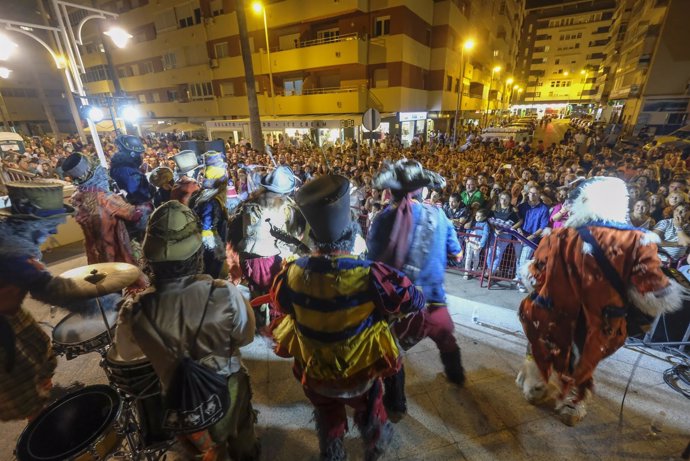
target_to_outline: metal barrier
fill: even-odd
[[[462,274],[466,279],[479,277],[480,282],[480,286],[482,286],[485,278],[486,262],[486,249],[479,248],[478,244],[482,237],[481,235],[461,231],[456,228],[458,240],[463,250],[463,259],[459,262],[453,261],[449,261],[449,265],[448,269]]]
[[[501,281],[506,281],[515,282],[516,287],[518,284],[518,274],[519,266],[531,257],[532,253],[537,247],[537,243],[527,239],[523,236],[516,232],[511,230],[495,229],[498,233],[494,238],[489,248],[487,278],[488,289],[496,282]]]

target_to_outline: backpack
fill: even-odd
[[[170,384],[164,399],[164,412],[162,428],[176,434],[185,434],[197,432],[212,426],[224,417],[231,404],[228,388],[228,378],[201,364],[185,354],[177,359],[177,364]],[[172,355],[176,353],[143,308],[142,312]],[[196,346],[199,333],[214,289],[212,285],[200,322],[193,339],[192,347]]]

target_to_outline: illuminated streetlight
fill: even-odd
[[[9,78],[10,74],[13,71],[5,67],[0,67],[0,78],[5,79]]]
[[[454,121],[453,139],[453,143],[456,144],[457,138],[457,128],[459,121],[458,117],[460,108],[463,89],[463,83],[465,71],[465,62],[464,55],[465,51],[470,52],[474,48],[475,44],[474,39],[467,39],[463,44],[460,50],[461,53],[460,58],[461,68],[459,77],[458,82],[458,95],[456,101],[456,107]]]
[[[91,106],[87,109],[86,114],[88,119],[95,123],[102,121],[104,117],[104,113],[102,109],[96,106]]]
[[[140,117],[140,112],[136,107],[132,106],[124,106],[121,111],[122,118],[127,122],[132,123],[136,122]]]
[[[128,42],[133,36],[123,29],[119,27],[113,27],[108,30],[103,34],[110,37],[114,44],[119,48],[124,48]]]
[[[263,5],[259,2],[253,2],[252,4],[252,8],[256,14],[261,13],[263,10]]]
[[[568,71],[564,71],[563,75],[566,76],[570,75],[569,74],[569,72]]]
[[[8,60],[18,46],[15,42],[11,41],[8,37],[3,34],[0,34],[0,61]]]
[[[509,85],[513,84],[514,80],[512,77],[511,77],[506,80],[506,84]]]

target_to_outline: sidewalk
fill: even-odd
[[[601,364],[595,376],[596,394],[588,407],[589,414],[579,426],[570,428],[558,422],[549,406],[535,407],[526,403],[514,382],[526,345],[515,311],[523,295],[514,290],[479,288],[476,280],[465,281],[453,274],[447,274],[446,281],[450,293],[449,304],[456,326],[468,379],[466,386],[460,390],[445,381],[436,347],[428,339],[417,345],[406,357],[409,414],[396,425],[396,434],[384,460],[574,460],[676,460],[690,439],[690,401],[670,389],[663,381],[662,372],[670,366],[663,355],[644,352],[626,398],[622,426],[618,426],[618,415],[624,389],[639,352],[623,349]],[[262,459],[271,461],[318,460],[318,447],[312,417],[312,409],[291,372],[290,361],[275,357],[264,339],[259,338],[242,350],[244,361],[252,377],[255,407],[259,412],[259,428],[263,449]],[[55,381],[65,387],[77,380],[86,384],[107,383],[105,375],[99,366],[99,354],[91,353],[67,362],[61,357]],[[0,461],[11,460],[16,440],[24,423],[0,423]],[[362,460],[362,450],[354,426],[346,441],[350,461]],[[55,325],[65,312],[51,318],[47,308],[30,300],[29,307],[39,320]],[[665,427],[657,437],[647,437],[650,422],[662,409],[667,415]],[[56,274],[85,263],[83,256],[51,264],[51,271]],[[182,459],[171,453],[167,461]]]

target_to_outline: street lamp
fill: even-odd
[[[489,85],[487,97],[487,102],[485,118],[485,128],[488,124],[489,115],[490,97],[490,93],[491,91],[495,73],[497,73],[501,71],[501,67],[500,66],[496,66],[492,68],[491,76]]]
[[[275,102],[273,84],[272,66],[270,54],[269,38],[267,24],[266,10],[264,6],[259,2],[255,2],[252,4],[252,8],[256,14],[263,13],[263,19],[265,35],[266,48],[268,63],[269,77],[269,81],[270,89],[269,94],[271,99],[272,107],[272,115],[276,116],[275,115]]]
[[[109,36],[117,47],[121,49],[125,47],[129,41],[133,36],[121,28],[117,27],[114,27],[103,33],[104,35]]]
[[[461,105],[461,101],[463,89],[463,84],[465,72],[465,66],[464,53],[466,49],[468,53],[474,48],[475,42],[471,39],[467,39],[463,44],[461,48],[461,52],[460,59],[461,67],[458,85],[458,93],[456,103],[456,107],[454,121],[453,144],[456,144],[457,140],[457,130],[459,121],[458,116]]]
[[[8,59],[14,52],[18,45],[10,40],[6,35],[0,33],[0,61],[4,61]]]
[[[81,32],[85,23],[91,19],[101,19],[118,18],[117,14],[60,0],[52,0],[53,9],[58,23],[57,27],[0,19],[0,25],[4,25],[5,31],[20,33],[33,39],[43,46],[49,53],[53,59],[58,69],[65,69],[65,76],[70,93],[76,93],[80,98],[82,106],[88,106],[88,101],[81,75],[85,70],[78,45],[82,43]],[[87,116],[87,121],[101,165],[107,168],[107,162],[96,126],[92,119]],[[7,59],[17,46],[3,35],[0,35],[0,59]],[[131,36],[122,29],[116,28],[108,31],[116,46],[124,45]],[[75,30],[70,21],[68,8],[77,9],[87,13]],[[32,32],[36,29],[43,30],[52,34],[57,47],[57,52],[53,49],[40,37]],[[71,103],[75,122],[82,138],[85,142],[83,130],[72,101]]]

